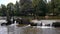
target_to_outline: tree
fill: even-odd
[[[47,6],[46,3],[42,0],[33,0],[32,3],[32,5],[34,9],[36,15],[45,16],[48,9],[47,10]]]
[[[51,0],[51,6],[53,7],[51,7],[53,14],[57,15],[60,14],[60,0]]]
[[[11,18],[12,16],[14,21],[14,4],[12,3],[8,3],[7,8],[7,24],[11,24],[12,22],[11,23]]]
[[[16,16],[19,16],[20,14],[20,6],[19,2],[16,1],[15,8],[15,12],[14,12]]]
[[[2,8],[0,8],[0,16],[2,16],[3,15],[2,10]]]
[[[2,16],[6,16],[6,12],[7,10],[6,6],[2,4],[1,7]]]
[[[20,1],[21,11],[22,16],[23,15],[27,15],[31,14],[32,10],[31,11],[32,7],[32,4],[31,0],[22,0]]]
[[[11,17],[14,16],[14,4],[12,3],[8,3],[7,8],[8,12]]]

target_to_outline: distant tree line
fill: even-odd
[[[0,16],[6,16],[7,14],[11,16],[43,16],[51,14],[54,15],[58,15],[59,17],[60,13],[60,0],[51,0],[51,1],[47,3],[47,0],[43,1],[44,0],[34,0],[30,1],[30,0],[29,1],[27,0],[23,2],[19,1],[21,2],[17,2],[16,0],[16,4],[10,3],[6,4],[8,5],[6,6],[2,4],[1,3],[0,12]]]

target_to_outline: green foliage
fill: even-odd
[[[32,2],[28,0],[25,1],[20,4],[21,10],[21,14],[24,15],[28,15],[32,13]]]
[[[45,17],[47,10],[48,12],[47,5],[43,0],[33,0],[32,3],[32,7],[34,8],[36,16],[37,15],[44,15]]]
[[[0,10],[0,15],[2,16],[6,16],[7,12],[9,15],[10,16],[23,16],[21,15],[25,16],[29,16],[27,15],[32,16],[45,16],[47,14],[53,13],[51,14],[56,15],[60,15],[60,0],[51,0],[51,1],[47,3],[46,0],[45,1],[41,0],[31,0],[33,1],[27,0],[26,1],[24,0],[21,2],[16,2],[16,4],[10,3],[9,2],[7,6],[3,5],[1,5]]]
[[[1,7],[0,11],[1,9],[1,13],[0,13],[2,16],[6,16],[6,12],[7,10],[6,6],[2,4]]]
[[[15,8],[15,12],[13,13],[17,16],[21,15],[20,14],[20,6],[18,2],[16,0]]]
[[[60,13],[60,0],[51,0],[51,10],[53,11],[50,11],[54,14],[59,15]]]
[[[9,3],[7,6],[7,9],[10,16],[13,16],[14,12],[14,7],[13,3]]]

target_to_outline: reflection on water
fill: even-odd
[[[14,32],[12,31],[13,33],[15,33],[15,34],[60,34],[60,28],[53,28],[51,27],[49,28],[47,27],[45,28],[44,26],[42,29],[40,26],[39,28],[37,26],[29,26],[29,27],[17,27],[16,30]],[[11,30],[12,30],[12,29]],[[11,32],[10,32],[11,33]]]
[[[60,34],[60,29],[56,28],[40,28],[34,27],[30,26],[32,27],[21,29],[23,30],[22,34]],[[21,33],[20,32],[20,34],[21,34]]]
[[[0,28],[0,34],[9,34],[7,33],[12,34],[60,34],[60,28],[46,27],[48,26],[45,27],[44,25],[43,27],[39,26],[30,26],[26,27],[28,26],[24,27],[16,27],[15,29],[15,26],[8,26],[7,28],[2,26]],[[8,30],[8,31],[7,32],[7,30]]]
[[[6,34],[60,34],[60,28],[47,27],[47,26],[43,26],[42,28],[41,26],[26,26],[26,27],[24,26],[24,27],[15,27],[14,25],[13,26],[9,26],[7,28],[6,27],[3,27],[0,25],[1,27],[0,27],[0,32],[1,34],[5,34],[6,33]],[[49,23],[53,21],[51,21],[50,20],[46,22],[45,21],[42,21],[43,23],[48,23],[49,22]],[[0,23],[0,24],[2,24]],[[7,31],[7,30],[9,30]],[[4,32],[5,32],[5,33]]]

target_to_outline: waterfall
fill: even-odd
[[[15,23],[15,27],[16,29],[16,24],[17,24],[15,20],[14,25]]]
[[[42,22],[42,26],[45,26],[44,22],[43,24]]]
[[[17,26],[16,28],[16,26],[17,24],[15,20],[14,22],[14,27],[15,25],[14,30],[14,34],[18,33],[16,31]]]

